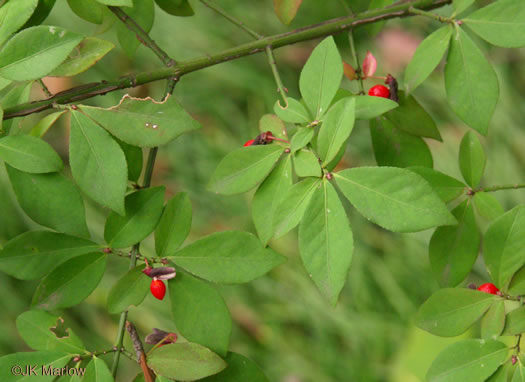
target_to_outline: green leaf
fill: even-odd
[[[79,17],[89,22],[97,24],[102,24],[104,17],[104,13],[105,9],[103,5],[94,0],[84,0],[80,1],[76,0],[66,0],[71,10]]]
[[[0,159],[3,160],[11,166],[22,171],[32,173],[44,173],[60,171],[64,167],[60,157],[48,143],[38,138],[27,135],[17,135],[15,136],[8,136],[0,139]]]
[[[438,171],[427,167],[419,167],[409,167],[408,169],[423,177],[431,186],[435,193],[446,203],[455,199],[464,193],[467,187],[464,183],[456,179]]]
[[[120,216],[113,211],[107,218],[104,230],[104,237],[106,242],[113,248],[120,248],[129,247],[141,241],[154,231],[160,219],[163,209],[165,186],[148,188],[137,191],[126,196],[125,203],[125,216]]]
[[[443,57],[449,45],[450,39],[452,35],[453,29],[449,24],[436,30],[422,41],[416,50],[412,58],[405,71],[405,88],[407,94],[413,92],[435,69]]]
[[[373,38],[379,33],[380,33],[384,26],[387,21],[378,21],[370,25],[367,25],[362,28],[368,33],[369,38]],[[368,8],[369,10],[378,9],[384,8],[391,5],[395,0],[370,0]],[[352,6],[353,4],[355,2],[352,2]]]
[[[275,144],[259,145],[240,148],[231,152],[225,157],[224,157],[215,170],[208,185],[209,190],[219,194],[228,195],[238,194],[248,191],[264,180],[280,157],[283,151],[283,147]]]
[[[453,0],[452,3],[455,12],[458,16],[460,14],[472,5],[475,1],[476,0]]]
[[[19,315],[16,320],[16,325],[18,332],[28,346],[35,350],[52,350],[59,351],[71,354],[83,354],[86,350],[80,338],[71,329],[64,326],[64,318],[52,315],[43,311],[30,310]]]
[[[166,12],[171,15],[185,17],[194,15],[194,11],[190,4],[189,4],[188,0],[155,0],[158,6]]]
[[[318,159],[315,154],[311,151],[306,149],[301,149],[294,153],[293,156],[294,171],[298,177],[322,177],[322,171],[321,166]]]
[[[38,4],[38,0],[19,0],[15,1],[10,1],[4,4],[0,9],[0,45],[2,45],[11,35],[19,30],[31,16],[35,10]]]
[[[25,352],[13,353],[0,357],[0,380],[12,382],[27,382],[33,380],[40,382],[51,382],[55,380],[56,376],[52,374],[53,368],[61,368],[67,364],[73,356],[64,352],[50,351],[37,351],[35,352]],[[15,365],[21,367],[21,371],[27,374],[25,376],[20,374],[15,376],[12,371]],[[29,375],[29,370],[36,365],[38,366],[33,369],[36,374]],[[43,374],[42,366],[47,375]]]
[[[372,119],[377,117],[389,111],[398,107],[398,103],[386,98],[364,95],[360,96],[354,97],[356,101],[355,106],[355,119],[366,120]]]
[[[23,103],[28,102],[33,82],[27,82],[10,89],[8,93],[0,100],[0,104],[1,108],[6,109],[13,106]],[[0,125],[0,137],[4,136],[9,135],[12,126],[16,121],[20,121],[16,117],[15,119],[5,120]],[[1,112],[3,118],[3,109]]]
[[[114,380],[110,370],[104,361],[94,355],[91,360],[87,366],[85,372],[85,374],[82,380],[84,382],[110,382]]]
[[[337,49],[334,39],[331,36],[324,39],[313,51],[304,66],[300,74],[299,85],[301,94],[308,108],[315,119],[319,119],[327,110],[339,87],[343,76],[343,70],[342,59]]]
[[[478,214],[485,219],[489,221],[492,221],[500,216],[504,214],[505,211],[497,199],[491,194],[486,192],[477,191],[472,199],[474,207],[475,207]]]
[[[433,167],[433,161],[431,152],[426,142],[420,137],[408,134],[398,129],[388,120],[384,118],[377,120],[370,120],[370,129],[374,154],[376,161],[379,166],[407,167],[416,166],[421,166],[431,168]]]
[[[79,111],[71,110],[71,128],[69,150],[70,165],[73,177],[81,190],[98,203],[111,209],[121,215],[124,215],[124,199],[127,187],[127,166],[125,156],[118,143],[111,137],[109,133],[100,127],[88,117]]]
[[[525,205],[519,205],[498,218],[488,227],[484,237],[484,247],[483,256],[490,275],[500,289],[505,289],[512,277],[525,263]]]
[[[142,172],[143,162],[143,150],[139,147],[130,145],[122,141],[117,139],[117,142],[124,153],[126,159],[127,167],[127,177],[130,181],[137,182]]]
[[[187,340],[198,343],[209,348],[213,351],[224,356],[228,351],[232,326],[232,321],[225,301],[215,287],[184,272],[178,272],[176,278],[169,280],[168,284],[172,315],[177,328]]]
[[[320,157],[323,161],[323,165],[329,163],[337,154],[350,135],[354,126],[355,116],[355,106],[356,102],[354,97],[343,99],[330,108],[321,126],[317,140],[317,150]]]
[[[463,19],[463,22],[477,34],[488,42],[494,45],[510,48],[525,47],[525,4],[520,0],[500,0],[480,9]]]
[[[37,26],[23,30],[10,39],[0,51],[0,76],[16,81],[31,80],[41,78],[49,73],[63,62],[74,48],[79,44],[83,37],[80,35],[66,30],[57,26]]]
[[[63,110],[58,112],[52,113],[39,120],[39,121],[30,131],[29,135],[36,137],[42,137],[57,120],[61,116],[67,111]]]
[[[333,186],[326,179],[318,189],[314,192],[300,225],[299,232],[299,245],[301,257],[307,271],[323,295],[327,297],[332,305],[336,305],[340,293],[346,281],[353,253],[353,235],[344,208]]]
[[[173,254],[182,244],[190,232],[192,221],[192,207],[191,202],[187,193],[181,192],[176,195],[166,204],[158,225],[155,231],[155,251],[159,257],[165,257]]]
[[[154,0],[140,0],[133,3],[132,8],[125,10],[126,14],[147,33],[150,33],[154,20]],[[140,44],[140,42],[135,32],[130,31],[123,22],[118,22],[116,25],[117,37],[120,44],[127,56],[132,58]]]
[[[0,270],[18,279],[25,280],[32,280],[39,279],[61,263],[73,257],[96,251],[100,246],[88,240],[75,237],[64,234],[45,231],[28,231],[14,238],[5,244],[4,248],[0,252]]]
[[[445,84],[448,100],[455,113],[468,125],[483,135],[487,134],[488,126],[495,109],[499,96],[499,90],[498,79],[491,65],[480,50],[463,30],[458,28],[456,34],[452,37],[445,68]]]
[[[132,7],[134,6],[133,1],[134,0],[96,0],[97,2],[105,5],[116,6],[121,6]]]
[[[285,126],[282,120],[278,118],[278,116],[271,114],[265,114],[260,118],[259,123],[259,131],[262,133],[269,131],[276,137],[287,141],[286,130]]]
[[[415,232],[441,225],[451,225],[458,221],[451,215],[446,206],[433,191],[426,181],[416,174],[406,169],[383,167],[361,167],[344,170],[334,174],[338,185],[343,193],[361,214],[378,225],[395,232]]]
[[[521,307],[510,312],[507,316],[505,327],[503,331],[502,335],[506,336],[511,335],[517,335],[525,332],[525,307]]]
[[[507,346],[500,342],[492,340],[467,339],[450,345],[443,350],[433,362],[426,376],[428,382],[483,382],[506,360],[508,352]]]
[[[39,0],[37,6],[35,10],[29,19],[22,28],[23,29],[42,24],[43,21],[48,17],[52,10],[57,0]]]
[[[303,0],[274,0],[274,10],[276,15],[277,15],[281,22],[287,25],[291,23],[291,22],[295,17],[298,10]]]
[[[426,137],[441,141],[442,139],[434,121],[428,113],[417,101],[412,95],[405,95],[403,91],[399,91],[399,107],[392,110],[385,114],[385,117],[397,128],[409,134],[420,137]]]
[[[251,360],[237,353],[229,352],[224,359],[228,366],[224,371],[202,380],[202,382],[225,382],[238,381],[261,382],[270,382],[256,363]]]
[[[288,103],[287,107],[281,107],[281,106],[278,100],[274,106],[274,111],[277,116],[282,120],[286,122],[303,124],[308,123],[312,120],[307,110],[303,104],[297,100],[291,97],[287,97],[287,101]]]
[[[505,363],[499,367],[495,373],[491,375],[489,379],[485,380],[488,382],[507,382],[508,378],[509,368],[510,370],[511,364],[509,363]]]
[[[300,127],[291,139],[291,145],[290,149],[292,153],[296,152],[296,151],[301,149],[307,145],[311,141],[313,137],[315,132],[314,128],[310,127]]]
[[[94,65],[116,46],[113,44],[105,40],[92,37],[87,37],[70,53],[67,59],[49,74],[49,76],[61,77],[74,76],[87,70]]]
[[[494,295],[466,288],[448,288],[439,290],[430,297],[420,308],[416,316],[416,326],[438,336],[447,337],[457,336],[463,333],[479,319],[491,306],[496,301],[502,300],[501,298]]]
[[[176,252],[173,256],[168,257],[176,264],[192,274],[209,281],[228,284],[248,282],[262,276],[275,267],[284,263],[286,258],[270,249],[263,247],[258,239],[252,233],[237,231],[226,231],[212,234],[200,239]]]
[[[199,124],[186,112],[173,96],[168,97],[165,101],[159,103],[149,98],[144,99],[134,98],[126,95],[117,106],[107,109],[82,105],[78,106],[82,111],[96,121],[113,135],[125,142],[134,146],[143,147],[153,147],[165,145],[183,134],[200,128]]]
[[[149,355],[147,361],[148,365],[155,373],[172,379],[188,381],[192,381],[216,374],[225,369],[227,365],[223,360],[210,350],[198,344],[177,342],[177,343],[163,346],[156,349]]]
[[[150,278],[141,271],[145,269],[145,265],[135,267],[130,270],[113,285],[108,294],[107,303],[109,314],[116,314],[128,310],[129,307],[133,306],[137,307],[141,304],[149,292]]]
[[[19,171],[10,166],[6,166],[9,177],[18,201],[21,207],[31,219],[40,224],[54,229],[61,232],[82,236],[89,236],[89,232],[87,228],[83,201],[79,192],[72,182],[69,179],[58,173],[40,174],[31,174]]]
[[[514,372],[513,379],[512,377],[512,382],[524,382],[525,380],[525,366],[523,363],[523,358],[519,358],[519,361]]]
[[[320,179],[311,177],[312,178],[307,178],[293,185],[283,197],[281,201],[278,205],[274,216],[273,227],[274,237],[279,238],[283,236],[292,229],[299,224],[305,212],[313,193],[320,183]]]
[[[273,221],[276,214],[278,205],[292,186],[292,176],[291,155],[286,155],[277,165],[270,174],[258,188],[254,195],[252,202],[252,218],[259,237],[263,245],[266,245],[273,235]]]
[[[492,305],[484,316],[481,322],[481,337],[485,339],[496,339],[502,332],[504,328],[505,324],[505,306],[503,300],[498,300]]]
[[[57,267],[46,276],[42,280],[38,286],[33,297],[32,306],[38,309],[51,310],[73,306],[81,302],[91,294],[98,285],[105,271],[107,256],[103,253],[91,253],[73,258],[63,263]]]
[[[486,157],[482,146],[476,134],[469,130],[464,136],[460,144],[459,157],[459,166],[464,179],[472,187],[477,187],[479,184],[484,172],[486,161]]]
[[[514,295],[512,296],[524,295],[525,293],[525,268],[521,268],[514,276],[511,281],[508,288],[509,294]]]
[[[429,244],[429,257],[432,270],[441,286],[456,286],[466,278],[470,272],[478,256],[480,246],[481,238],[477,228],[472,204],[469,199],[465,200],[452,211],[458,222],[458,225],[441,227],[437,228],[432,237]]]

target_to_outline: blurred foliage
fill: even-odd
[[[356,249],[347,285],[335,310],[321,297],[301,265],[294,231],[271,245],[290,260],[264,277],[249,284],[221,288],[235,321],[231,349],[257,361],[273,382],[397,381],[422,381],[430,362],[444,346],[454,340],[434,337],[413,327],[412,320],[417,307],[438,287],[429,269],[427,247],[431,232],[404,235],[387,232],[350,211]],[[206,191],[205,187],[214,168],[225,154],[257,135],[259,117],[271,111],[278,94],[265,56],[260,54],[218,65],[186,76],[176,86],[175,95],[189,112],[203,124],[203,130],[181,137],[160,150],[152,185],[166,184],[169,194],[187,190],[192,200],[194,215],[190,241],[212,232],[228,229],[254,230],[249,211],[250,195],[223,197]],[[482,142],[486,147],[488,162],[483,185],[522,183],[525,165],[525,128],[522,122],[525,118],[525,49],[505,50],[478,41],[495,65],[501,86],[501,97],[487,137]],[[195,17],[173,18],[157,7],[151,37],[175,59],[183,60],[214,52],[249,41],[249,37],[194,0]],[[403,70],[418,42],[437,27],[437,23],[425,18],[413,18],[389,21],[379,35],[371,38],[363,31],[356,31],[360,58],[370,49],[378,59],[378,76],[390,72],[402,82]],[[100,286],[84,303],[61,313],[91,350],[104,350],[112,346],[118,322],[118,315],[108,315],[105,306],[108,290],[129,267],[126,259],[114,257]],[[457,160],[460,139],[467,130],[446,104],[441,66],[414,94],[436,120],[444,142],[429,141],[436,169],[460,178]],[[50,78],[44,80],[53,92],[84,83],[116,78],[128,73],[162,66],[152,53],[141,45],[132,61],[118,47],[89,71],[72,79]],[[16,333],[14,319],[28,308],[37,282],[21,282],[0,273],[4,298],[0,300],[0,328],[0,355],[27,349]],[[271,0],[247,3],[230,0],[221,0],[220,5],[262,34],[274,34],[289,30],[275,17]],[[0,192],[0,245],[21,232],[36,227],[15,204],[10,186],[2,186]],[[316,41],[280,48],[276,57],[283,81],[291,96],[297,97],[299,71]],[[154,327],[175,332],[167,304],[150,297],[140,307],[131,311],[129,316],[143,336]],[[45,22],[116,42],[114,30],[86,23],[70,11],[65,0],[59,0]],[[343,162],[344,167],[374,164],[367,123],[359,123],[354,129]],[[322,3],[306,0],[290,27],[295,28],[344,15],[345,11],[337,1]],[[67,161],[67,121],[63,119],[45,136]],[[95,239],[101,239],[104,220],[107,213],[86,200],[89,226]],[[525,190],[497,192],[496,197],[507,209],[524,200]],[[160,82],[129,90],[132,95],[161,97],[166,83]],[[116,104],[125,90],[84,101],[89,104],[108,106]],[[137,365],[123,357],[120,380],[131,380],[138,371]],[[17,120],[16,125],[25,130],[31,128],[45,113]],[[479,263],[468,281],[478,283],[486,277]],[[141,248],[146,255],[154,251],[150,240]],[[40,88],[34,85],[32,99],[41,98]],[[6,185],[6,176],[2,165],[0,181]],[[344,87],[355,89],[355,85],[345,81]],[[345,44],[345,35],[340,35],[337,41]],[[343,50],[343,58],[350,60],[348,53]],[[366,83],[367,89],[376,83]]]

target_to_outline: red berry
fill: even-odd
[[[254,141],[255,143],[255,139],[251,139],[249,140],[244,143],[244,147],[250,146],[253,145]]]
[[[164,297],[166,292],[166,287],[163,281],[157,279],[153,279],[150,285],[150,290],[153,296],[161,301]]]
[[[376,85],[369,89],[369,90],[368,94],[371,96],[375,96],[379,97],[388,98],[390,94],[390,92],[388,88],[383,85]]]
[[[491,294],[496,294],[500,291],[499,290],[494,284],[490,283],[486,283],[481,285],[476,289],[479,291],[480,291]]]

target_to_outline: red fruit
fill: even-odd
[[[254,141],[255,143],[255,139],[251,139],[249,140],[244,143],[244,147],[250,146],[253,145]]]
[[[166,287],[163,281],[157,279],[153,279],[150,285],[150,290],[153,296],[159,300],[163,300],[164,297],[166,292]]]
[[[376,85],[369,89],[369,90],[368,94],[371,96],[375,96],[379,97],[388,98],[390,94],[390,92],[388,88],[383,85]]]
[[[494,284],[490,283],[486,283],[481,285],[476,289],[479,291],[480,291],[491,294],[496,294],[500,291],[499,290]]]

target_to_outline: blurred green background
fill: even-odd
[[[435,337],[413,327],[413,318],[418,306],[438,287],[429,269],[427,246],[432,231],[413,234],[392,234],[368,222],[348,206],[354,235],[355,249],[351,271],[337,307],[333,308],[321,297],[306,273],[299,258],[295,231],[270,245],[289,258],[288,262],[250,284],[220,288],[235,320],[230,349],[257,361],[271,381],[288,382],[382,381],[397,382],[421,382],[431,361],[442,348],[455,340]],[[251,194],[228,197],[215,195],[205,190],[205,185],[222,157],[258,134],[258,121],[262,115],[272,112],[278,94],[265,55],[258,54],[188,74],[176,86],[175,95],[189,112],[202,123],[203,128],[161,148],[153,177],[153,185],[166,184],[169,196],[180,191],[189,191],[194,211],[192,232],[187,242],[216,231],[231,229],[254,231],[250,213]],[[523,182],[525,177],[525,101],[525,49],[508,50],[492,47],[476,39],[495,67],[500,81],[500,100],[487,137],[482,138],[489,158],[483,185]],[[174,58],[180,61],[216,52],[249,41],[249,37],[196,1],[191,1],[196,13],[193,17],[175,18],[156,8],[152,38]],[[114,79],[125,74],[161,67],[159,60],[142,45],[131,60],[118,46],[114,30],[106,30],[83,21],[71,12],[65,0],[59,0],[44,24],[63,26],[74,31],[107,39],[115,43],[117,47],[97,65],[81,75],[70,79],[44,79],[52,92],[88,82]],[[378,58],[378,75],[392,74],[402,82],[403,72],[419,42],[439,25],[421,16],[407,19],[389,21],[379,35],[372,36],[363,31],[356,32],[361,60],[368,49]],[[105,304],[108,290],[127,269],[128,260],[114,256],[98,289],[84,303],[60,313],[91,350],[109,349],[113,344],[119,316],[107,314]],[[429,141],[436,169],[460,179],[457,161],[459,142],[468,128],[455,117],[446,101],[441,67],[414,94],[435,119],[445,142]],[[274,34],[345,15],[341,2],[305,0],[296,18],[289,27],[282,25],[274,14],[271,0],[248,2],[220,0],[218,4],[262,34]],[[22,282],[0,273],[3,297],[0,301],[0,355],[29,350],[16,332],[15,318],[28,308],[37,282]],[[0,245],[23,231],[37,228],[16,205],[10,185],[6,182],[5,169],[0,166]],[[282,79],[291,96],[298,98],[298,79],[301,68],[317,40],[278,49],[275,53]],[[175,332],[166,300],[161,302],[149,296],[139,308],[132,309],[129,316],[143,336],[156,327]],[[353,132],[342,163],[344,167],[375,165],[367,123],[358,123]],[[109,211],[102,210],[86,199],[88,223],[94,239],[101,241],[104,221]],[[63,119],[45,136],[67,161],[68,121]],[[128,90],[133,96],[161,97],[166,83],[162,81]],[[506,210],[525,200],[525,190],[494,193]],[[119,91],[84,102],[101,106],[114,106],[126,91]],[[118,380],[129,381],[136,375],[139,367],[123,357]],[[465,283],[479,283],[487,277],[480,258],[471,276]],[[47,112],[17,120],[17,126],[24,130],[32,127]],[[152,242],[148,239],[141,249],[145,255],[152,254]],[[31,99],[43,98],[39,87],[34,85]],[[343,86],[351,90],[356,88],[345,79]],[[345,42],[346,34],[338,37],[338,42]],[[446,7],[439,12],[451,12]],[[376,83],[366,83],[367,89]]]

